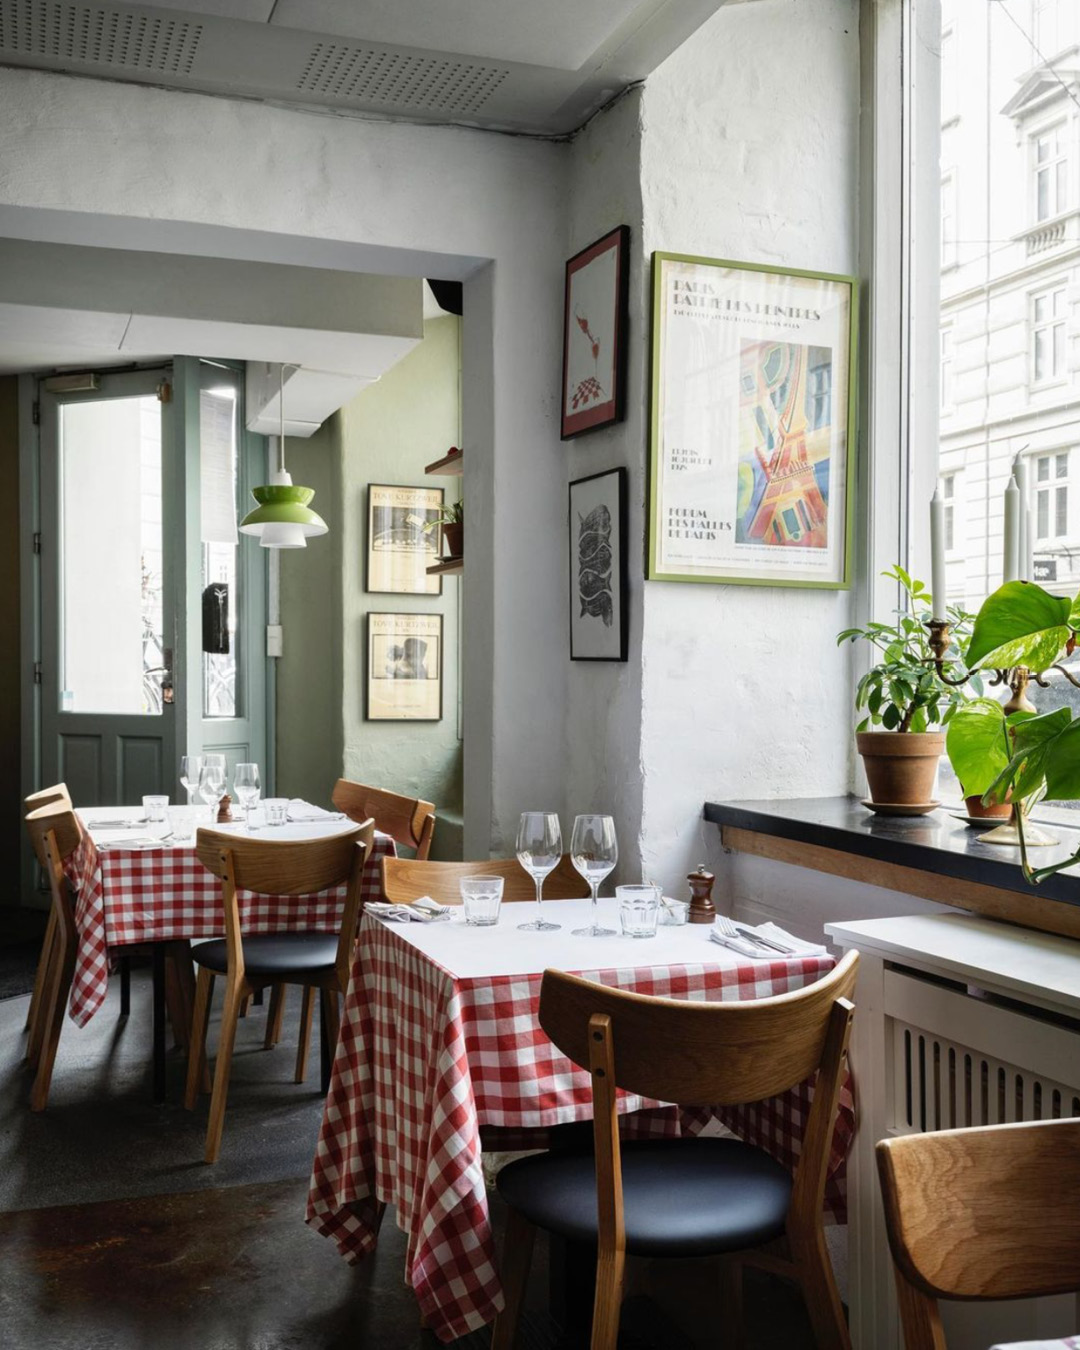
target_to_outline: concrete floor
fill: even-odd
[[[155,1108],[150,1099],[149,972],[134,972],[131,1019],[118,1019],[118,987],[86,1029],[65,1026],[48,1112],[35,1116],[26,1107],[29,1077],[21,1062],[27,998],[0,1000],[0,1319],[0,1345],[5,1350],[333,1350],[430,1350],[436,1341],[420,1330],[415,1302],[403,1282],[404,1238],[388,1214],[376,1256],[357,1267],[346,1266],[332,1245],[302,1223],[307,1184],[321,1113],[315,1054],[308,1085],[291,1083],[298,998],[290,1000],[282,1044],[272,1053],[261,1049],[264,1013],[257,1009],[240,1029],[221,1161],[212,1168],[201,1163],[206,1106],[190,1114],[178,1103],[184,1063],[175,1052],[170,1058],[170,1101]],[[723,1314],[714,1301],[709,1273],[674,1262],[634,1271],[620,1341],[625,1350],[691,1350],[716,1344]],[[813,1344],[798,1295],[782,1283],[751,1275],[746,1286],[750,1350],[811,1350]],[[587,1344],[587,1327],[560,1335],[547,1314],[546,1261],[539,1251],[521,1350]],[[487,1345],[486,1332],[457,1343],[460,1350]]]

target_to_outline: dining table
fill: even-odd
[[[392,1207],[406,1238],[406,1275],[426,1324],[445,1342],[493,1322],[502,1300],[483,1162],[484,1142],[494,1138],[497,1149],[543,1147],[553,1127],[592,1119],[591,1075],[558,1052],[537,1021],[542,972],[551,967],[636,993],[708,1001],[762,998],[800,989],[826,974],[835,964],[832,954],[745,956],[710,941],[710,925],[659,926],[655,938],[575,936],[571,930],[591,921],[589,900],[545,901],[544,916],[562,926],[555,932],[521,932],[517,920],[531,918],[528,904],[504,904],[498,926],[469,927],[457,907],[448,920],[403,923],[364,910],[309,1188],[307,1222],[354,1264],[375,1249],[384,1207]],[[621,1092],[622,1131],[631,1138],[696,1134],[716,1122],[764,1148],[791,1170],[796,1166],[814,1089],[809,1081],[774,1099],[736,1108],[664,1103]],[[845,1079],[832,1145],[826,1203],[833,1217],[844,1216],[844,1163],[855,1131],[854,1096],[850,1075]]]
[[[285,825],[267,827],[262,809],[257,807],[249,822],[211,823],[209,808],[192,808],[193,829],[178,837],[170,822],[147,823],[140,807],[86,807],[77,810],[85,835],[64,868],[74,893],[77,952],[68,1006],[69,1018],[82,1028],[91,1020],[106,998],[110,969],[131,945],[150,944],[154,965],[154,1099],[165,1099],[165,999],[164,954],[170,944],[220,937],[224,933],[220,881],[198,861],[194,829],[206,827],[239,837],[272,841],[321,839],[355,827],[349,819],[306,802],[292,800]],[[338,932],[347,887],[341,886],[308,896],[270,896],[240,891],[241,926],[245,933],[259,934],[294,931]],[[380,860],[397,853],[393,838],[376,831],[372,851],[361,877],[363,901],[381,896]],[[190,1008],[193,979],[188,959],[182,977],[192,983],[180,1000]]]

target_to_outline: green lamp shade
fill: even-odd
[[[239,526],[240,531],[249,534],[260,535],[264,526],[272,524],[299,526],[307,537],[328,533],[328,526],[318,514],[308,507],[315,494],[313,489],[304,486],[282,485],[265,485],[253,489],[252,494],[259,505],[245,516]]]

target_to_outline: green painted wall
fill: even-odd
[[[367,541],[367,487],[369,483],[445,488],[447,502],[460,495],[461,477],[424,477],[423,468],[459,441],[459,391],[460,319],[449,316],[426,320],[424,340],[377,383],[366,389],[339,413],[341,439],[344,566],[342,579],[343,707],[344,762],[346,777],[433,801],[442,813],[460,817],[462,797],[462,759],[459,716],[459,576],[444,577],[442,596],[369,594],[364,590]],[[443,719],[438,722],[365,722],[366,616],[369,611],[443,614]],[[435,847],[439,856],[460,856],[460,842],[450,821],[437,825]]]
[[[277,793],[282,796],[299,797],[326,807],[342,766],[341,668],[342,522],[340,482],[341,447],[339,418],[335,415],[309,439],[286,439],[286,464],[295,484],[312,487],[316,494],[312,505],[329,525],[329,534],[309,540],[306,549],[280,551],[280,600],[284,637],[283,655],[277,662],[276,699],[277,739]]]
[[[19,858],[22,833],[20,782],[20,669],[19,466],[18,443],[17,380],[14,376],[0,377],[0,473],[6,488],[0,499],[0,630],[4,635],[4,655],[0,662],[0,743],[3,767],[0,773],[0,854],[7,861],[0,886],[0,905],[19,904],[20,870],[15,861]]]
[[[445,488],[447,502],[460,494],[461,478],[424,477],[423,468],[459,441],[459,318],[442,317],[426,321],[424,342],[332,418],[310,440],[288,439],[285,453],[293,481],[316,489],[314,505],[330,526],[330,536],[309,541],[307,549],[281,552],[281,615],[284,631],[284,655],[277,663],[277,780],[279,793],[326,804],[334,781],[339,775],[435,802],[440,814],[432,856],[461,857],[462,761],[459,703],[459,646],[460,578],[444,577],[442,596],[368,594],[365,589],[368,483]],[[369,722],[364,719],[368,611],[443,614],[443,719],[438,722]]]

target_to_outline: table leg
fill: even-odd
[[[131,971],[129,956],[121,956],[119,964],[120,968],[120,1017],[126,1017],[130,1015]]]
[[[157,942],[152,945],[153,1006],[152,1024],[153,1044],[153,1099],[156,1104],[166,1101],[166,1052],[165,947],[163,943]]]

